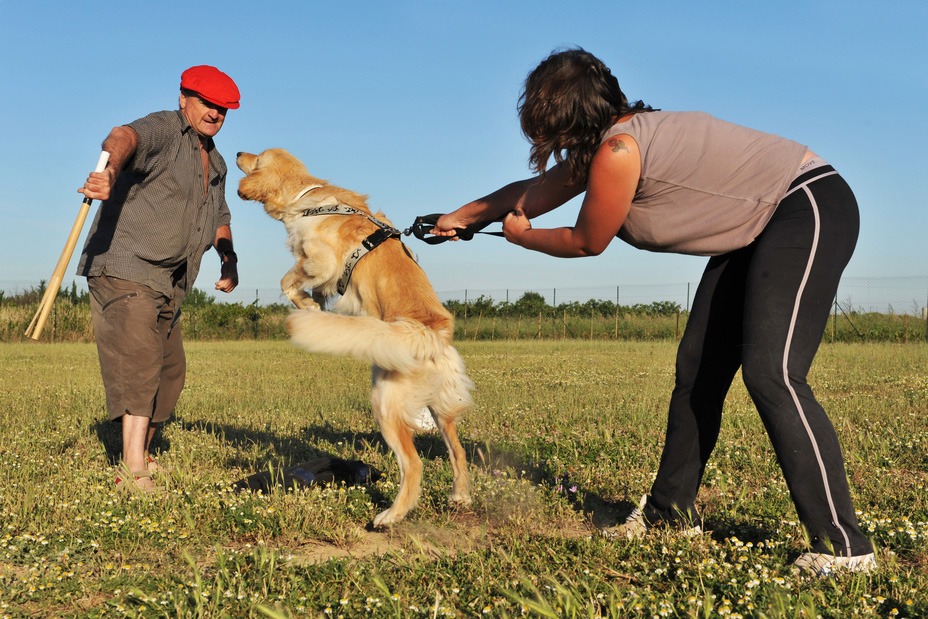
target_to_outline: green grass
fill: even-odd
[[[188,343],[189,381],[176,414],[156,446],[166,493],[157,499],[122,495],[112,486],[119,427],[105,421],[102,386],[92,344],[0,344],[0,616],[97,617],[518,617],[928,617],[928,347],[923,344],[825,344],[810,378],[838,430],[861,523],[878,547],[880,571],[820,581],[802,579],[788,565],[804,545],[801,530],[764,430],[742,386],[736,383],[728,399],[720,440],[698,502],[710,534],[692,539],[662,532],[639,541],[605,541],[593,533],[625,516],[651,482],[660,454],[674,355],[672,342],[544,341],[462,342],[459,346],[476,385],[477,408],[461,420],[460,431],[471,462],[475,503],[470,511],[455,511],[446,504],[452,478],[443,445],[433,433],[417,438],[425,465],[423,497],[408,519],[389,532],[371,532],[366,526],[396,493],[396,464],[378,434],[368,406],[369,370],[355,361],[307,355],[282,342]],[[253,472],[300,462],[325,454],[360,459],[386,472],[372,487],[321,487],[262,495],[232,493],[229,484]],[[578,490],[567,494],[557,488],[565,473]]]

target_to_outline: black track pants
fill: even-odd
[[[767,430],[802,524],[807,528],[815,551],[854,556],[872,552],[871,544],[860,530],[851,499],[842,455],[834,428],[805,380],[823,335],[842,271],[852,255],[859,229],[858,205],[849,186],[829,165],[815,168],[796,179],[761,235],[748,247],[710,259],[697,291],[676,361],[676,383],[671,399],[664,451],[648,503],[656,511],[691,512],[705,466],[718,439],[723,403],[738,367]]]

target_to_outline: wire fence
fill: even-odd
[[[510,289],[466,289],[437,291],[442,303],[452,301],[467,304],[481,300],[497,303],[514,303],[527,293],[542,295],[546,304],[553,307],[574,302],[584,303],[590,300],[610,301],[620,306],[644,305],[659,302],[668,302],[678,305],[683,311],[688,311],[698,282],[684,282],[643,285],[635,284],[626,285],[620,284],[599,286]],[[848,277],[842,279],[836,297],[837,307],[844,313],[874,313],[928,317],[928,275],[914,276]],[[214,294],[215,302],[262,306],[278,304],[290,305],[277,287],[252,288],[241,286],[231,294],[219,293]],[[40,288],[42,282],[6,281],[0,280],[0,291],[7,300]],[[86,283],[83,277],[63,283],[62,289],[86,292]],[[213,296],[212,291],[206,290],[207,295]]]
[[[561,304],[576,302],[583,303],[589,300],[611,301],[620,306],[644,305],[657,302],[671,302],[688,312],[698,282],[644,285],[623,285],[588,287],[554,287],[546,289],[466,289],[454,291],[438,291],[442,302],[455,301],[467,304],[482,298],[491,300],[496,303],[505,302],[514,303],[525,294],[530,292],[542,295],[549,306],[556,307]],[[844,312],[877,313],[925,317],[928,306],[928,276],[910,276],[906,277],[851,277],[842,279],[836,297],[838,308]]]

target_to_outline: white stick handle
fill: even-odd
[[[110,156],[110,152],[103,150],[101,153],[96,166],[94,170],[95,173],[99,173],[104,171],[108,162]],[[82,202],[86,205],[91,205],[92,199],[86,196]]]
[[[87,216],[92,199],[85,197],[68,239],[56,265],[38,309],[26,331],[26,335],[35,340],[39,339],[54,301],[60,289],[61,283]],[[95,171],[99,173],[104,170],[108,162],[110,153],[102,150]]]
[[[110,154],[108,151],[101,151],[96,167],[94,171],[97,173],[103,172],[109,160]]]

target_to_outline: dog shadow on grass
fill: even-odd
[[[314,443],[345,444],[350,451],[361,453],[374,448],[392,459],[392,453],[377,429],[365,432],[348,431],[330,424],[307,426],[297,433],[280,434],[268,427],[262,428],[246,427],[210,422],[192,422],[175,416],[156,433],[151,446],[152,454],[169,453],[172,447],[166,427],[181,431],[206,433],[216,437],[242,453],[225,458],[225,467],[240,469],[244,475],[321,458],[340,457],[314,447]],[[461,439],[471,467],[479,467],[491,475],[500,470],[516,471],[523,478],[538,486],[552,489],[575,509],[582,512],[595,527],[613,525],[620,514],[630,512],[634,506],[631,502],[610,503],[593,493],[576,489],[563,473],[524,459],[496,445]],[[122,424],[101,419],[90,426],[105,452],[108,463],[117,466],[122,454]],[[447,450],[439,433],[418,433],[414,439],[420,457],[424,460],[447,458]],[[383,506],[391,505],[392,498],[382,494],[374,484],[369,489],[373,502]],[[257,456],[244,454],[256,447],[261,450]]]
[[[392,453],[377,429],[365,432],[347,431],[343,428],[328,423],[304,427],[298,433],[280,434],[269,428],[244,427],[210,422],[188,422],[178,418],[176,422],[180,430],[206,432],[214,435],[237,450],[246,451],[258,446],[262,452],[257,456],[234,455],[226,459],[225,466],[254,472],[338,455],[313,447],[316,443],[345,445],[349,451],[360,453],[374,449],[384,454],[387,459],[392,459]],[[461,438],[471,468],[480,467],[491,477],[501,471],[509,471],[537,486],[549,489],[582,515],[594,529],[613,525],[631,512],[635,505],[630,501],[610,502],[593,492],[576,486],[568,474],[526,459],[500,446]],[[419,455],[424,461],[447,458],[447,449],[441,436],[436,432],[418,433],[414,440]],[[381,493],[376,485],[370,485],[369,490],[372,501],[384,507],[391,505],[392,498]]]
[[[182,431],[206,432],[243,451],[258,445],[263,451],[257,458],[238,455],[225,459],[225,467],[242,469],[243,473],[265,471],[272,467],[295,464],[316,459],[338,456],[313,447],[314,442],[342,443],[359,453],[375,448],[392,459],[391,451],[378,431],[350,432],[330,424],[305,427],[299,434],[281,435],[269,429],[247,428],[208,422],[192,422],[174,418],[167,423]],[[462,438],[462,445],[467,453],[470,466],[482,468],[489,476],[501,470],[514,471],[535,485],[549,489],[582,515],[593,528],[605,528],[621,522],[637,506],[631,501],[609,501],[598,494],[575,484],[568,473],[526,460],[500,446]],[[731,537],[755,543],[768,540],[772,534],[768,528],[709,512],[705,517],[704,527],[716,540]],[[104,448],[109,463],[114,466],[119,463],[122,446],[122,427],[120,423],[102,420],[93,424],[91,428]],[[423,461],[447,457],[446,447],[440,435],[434,432],[417,434],[414,442]],[[162,427],[153,440],[152,451],[158,453],[170,452],[171,444]],[[384,507],[389,506],[393,500],[371,485],[369,491],[372,501]]]
[[[269,429],[247,428],[208,422],[190,422],[177,417],[167,422],[182,431],[205,432],[213,435],[237,449],[246,450],[258,445],[263,451],[257,458],[238,455],[227,458],[224,464],[228,467],[241,469],[245,474],[322,458],[339,456],[313,447],[313,442],[343,443],[357,453],[369,450],[373,446],[391,459],[392,455],[379,431],[351,432],[330,424],[305,427],[299,434],[281,435]],[[575,484],[568,473],[526,460],[500,446],[462,438],[461,442],[467,454],[470,467],[481,467],[490,476],[501,470],[513,471],[536,486],[548,488],[583,516],[593,528],[605,528],[621,522],[637,506],[631,501],[612,501]],[[716,540],[734,536],[743,541],[760,542],[770,538],[771,530],[718,514],[705,514],[704,526]],[[93,424],[91,428],[104,448],[109,463],[114,466],[119,463],[122,447],[122,427],[120,423],[102,420]],[[448,457],[446,447],[439,433],[418,433],[414,439],[420,457],[425,461]],[[152,449],[154,453],[170,452],[171,444],[162,427],[153,440]],[[371,485],[369,491],[372,501],[386,508],[393,500]]]

